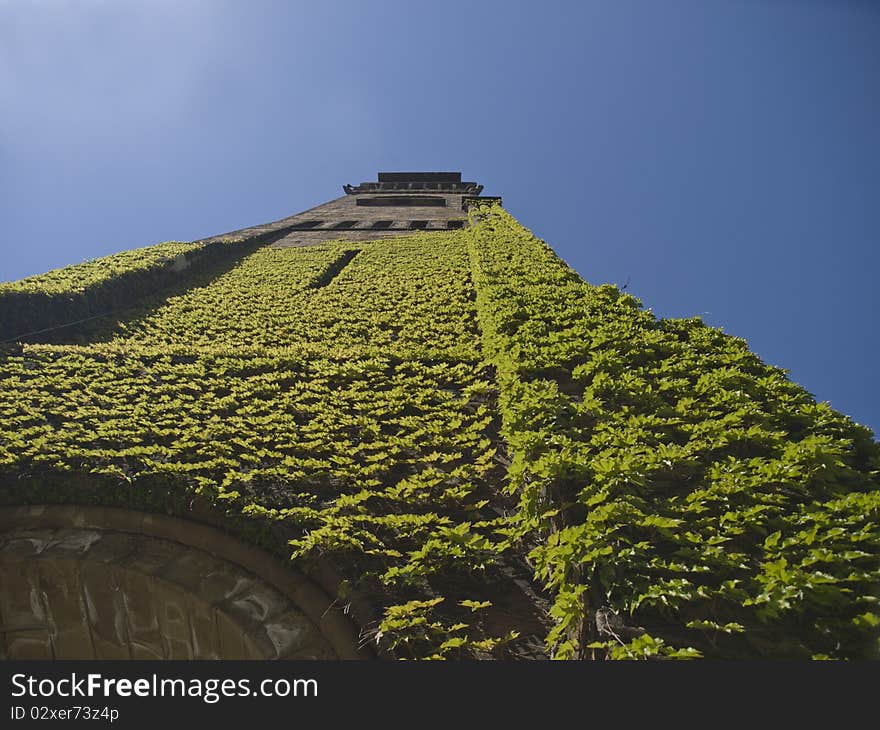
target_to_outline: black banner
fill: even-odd
[[[371,720],[414,725],[442,722],[468,728],[479,717],[560,724],[560,713],[586,718],[673,724],[702,717],[704,722],[788,720],[805,715],[813,722],[824,716],[837,724],[856,715],[871,702],[880,674],[878,664],[806,663],[597,663],[581,662],[487,663],[399,662],[81,662],[0,662],[1,728],[13,728],[31,723],[88,722],[90,726],[139,727],[153,723],[208,722],[224,727],[237,723],[283,722],[296,726],[307,720],[337,727],[339,722]]]

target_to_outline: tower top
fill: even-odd
[[[420,172],[379,172],[377,182],[364,182],[358,185],[343,185],[346,194],[375,193],[397,193],[413,191],[433,191],[469,195],[478,195],[484,187],[474,182],[462,182],[460,172],[449,172],[424,171]]]
[[[461,172],[378,172],[378,182],[448,182],[461,183]]]

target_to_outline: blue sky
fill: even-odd
[[[0,0],[0,282],[105,254],[164,240],[188,240],[282,217],[340,195],[342,183],[373,179],[377,170],[452,169],[482,183],[589,281],[623,284],[659,316],[699,316],[748,341],[760,356],[854,419],[880,431],[880,391],[877,387],[880,244],[880,2],[833,0],[625,0],[552,2],[364,1]]]

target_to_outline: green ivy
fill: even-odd
[[[339,606],[359,595],[378,611],[363,639],[395,656],[418,658],[498,655],[519,637],[492,626],[490,600],[504,579],[498,564],[506,521],[500,517],[496,459],[494,370],[481,359],[467,239],[460,234],[417,234],[396,240],[363,244],[332,242],[309,248],[259,249],[218,276],[197,278],[183,293],[148,298],[125,320],[102,321],[79,328],[77,344],[30,344],[0,356],[0,502],[42,501],[119,503],[184,513],[195,497],[226,513],[229,525],[255,542],[279,549],[275,535],[285,535],[284,553],[306,568],[328,562],[344,577]],[[413,628],[430,607],[420,639]]]
[[[704,325],[700,320],[658,320],[613,286],[590,286],[498,206],[477,211],[470,232],[472,261],[484,347],[497,368],[504,438],[510,453],[509,490],[520,498],[512,539],[537,546],[529,553],[538,577],[554,597],[554,627],[546,641],[557,657],[868,657],[877,655],[880,524],[879,451],[869,432],[815,399],[749,351],[745,342]]]
[[[51,341],[77,331],[70,326],[116,314],[145,298],[157,294],[171,285],[187,279],[194,269],[201,270],[240,256],[253,248],[254,242],[223,238],[208,243],[188,242],[168,242],[103,257],[14,282],[0,284],[0,341],[38,337],[38,341]]]
[[[185,514],[195,499],[226,515],[229,528],[310,568],[330,563],[341,577],[338,605],[363,600],[376,609],[362,637],[393,657],[433,659],[535,655],[535,637],[558,658],[822,657],[853,658],[877,656],[880,522],[879,452],[870,432],[819,402],[750,352],[744,342],[694,320],[658,320],[613,286],[590,286],[498,206],[476,210],[469,229],[368,242],[335,241],[304,248],[227,249],[234,261],[221,272],[199,258],[185,290],[152,292],[174,257],[191,254],[190,244],[167,244],[0,288],[0,318],[70,316],[80,302],[131,301],[126,285],[141,280],[136,307],[124,316],[83,323],[74,333],[0,350],[0,501],[118,504]],[[526,560],[550,598],[545,618],[536,593],[516,594]]]

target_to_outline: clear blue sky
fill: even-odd
[[[590,282],[624,284],[659,316],[699,316],[748,341],[767,362],[784,367],[816,396],[880,432],[880,344],[880,2],[835,0],[495,1],[271,2],[267,0],[0,0],[0,280],[10,280],[116,251],[170,239],[188,240],[282,217],[340,195],[342,183],[373,179],[379,169],[457,169],[503,197],[507,208],[553,247]]]

